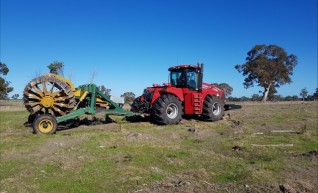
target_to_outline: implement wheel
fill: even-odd
[[[24,104],[27,110],[32,114],[50,114],[56,117],[62,116],[68,114],[75,106],[76,102],[73,91],[69,85],[65,82],[49,74],[34,79],[25,87],[23,101],[24,99]]]
[[[33,129],[35,134],[46,134],[48,135],[53,134],[56,132],[57,128],[57,123],[56,119],[52,116],[48,114],[45,114],[37,116],[33,123]]]

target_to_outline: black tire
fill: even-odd
[[[33,124],[34,120],[35,120],[36,116],[35,114],[30,114],[28,117],[28,122],[26,123],[30,124]]]
[[[181,121],[183,113],[183,107],[180,100],[175,96],[173,95],[162,95],[155,101],[152,107],[151,112],[151,116],[153,121],[158,124],[162,125],[166,125],[177,124]]]
[[[140,101],[141,97],[140,95],[139,97],[135,98],[131,106],[131,111],[137,113],[139,113],[141,104],[141,99]]]
[[[34,120],[41,114],[35,113],[34,114],[30,114],[28,117],[28,124],[29,124],[33,125]]]
[[[56,119],[52,116],[48,114],[45,114],[37,116],[33,123],[33,129],[35,134],[44,134],[48,135],[53,134],[56,132],[57,128],[57,123]]]
[[[207,95],[209,96],[206,96],[205,100],[204,100],[202,117],[204,120],[211,121],[217,121],[221,119],[224,115],[224,105],[220,98],[219,98],[215,96]]]

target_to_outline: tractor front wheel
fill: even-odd
[[[166,125],[177,124],[181,121],[183,112],[183,107],[180,100],[175,96],[173,95],[162,95],[155,101],[151,110],[151,116],[153,121],[158,124],[162,125]]]
[[[33,123],[33,129],[35,134],[46,134],[48,135],[53,134],[56,132],[57,128],[57,123],[56,119],[52,116],[48,114],[45,114],[37,116]]]
[[[219,97],[207,95],[204,101],[203,108],[203,112],[202,116],[204,120],[211,121],[217,121],[221,119],[224,115],[224,105],[220,99]]]

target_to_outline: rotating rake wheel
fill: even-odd
[[[58,79],[51,75],[45,75],[34,79],[25,87],[24,92],[24,104],[26,108],[31,114],[29,118],[29,122],[31,123],[37,115],[44,114],[49,114],[55,117],[63,116],[67,114],[75,107],[76,103],[75,99],[74,94],[70,86],[62,80]]]

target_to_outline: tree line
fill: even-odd
[[[243,64],[238,64],[233,67],[245,77],[243,84],[246,89],[252,87],[256,84],[264,89],[261,95],[255,94],[250,97],[245,97],[245,96],[238,98],[231,96],[233,89],[228,83],[211,83],[214,85],[224,90],[225,95],[229,100],[238,101],[242,101],[249,100],[254,101],[281,100],[299,100],[298,95],[282,97],[283,96],[277,94],[277,88],[286,84],[292,83],[291,76],[293,75],[293,71],[298,62],[297,56],[293,54],[287,54],[284,48],[282,48],[276,45],[265,45],[263,44],[259,45],[255,45],[251,50],[247,52],[246,62]],[[0,62],[0,99],[8,99],[8,93],[13,92],[13,87],[9,86],[11,82],[5,79],[5,77],[8,73],[9,69],[5,63]],[[46,66],[49,68],[49,72],[63,76],[64,66],[63,62],[55,61]],[[300,92],[301,100],[317,100],[317,91],[311,95],[308,95],[307,89],[303,88]],[[125,97],[125,102],[130,103],[135,98],[135,94],[131,92],[126,92],[120,96]],[[97,87],[108,96],[110,96],[111,89],[107,88],[103,85]],[[10,98],[18,98],[20,94],[15,94]]]
[[[268,97],[268,101],[317,101],[318,99],[318,88],[316,88],[315,92],[309,95],[307,90],[305,87],[303,90],[302,88],[299,95],[286,96],[278,95],[271,95]],[[227,101],[239,102],[240,101],[262,101],[262,96],[258,94],[254,94],[250,97],[245,96],[239,97],[231,97],[231,96],[227,98]]]
[[[9,69],[5,63],[0,62],[0,100],[7,99],[8,99],[8,93],[12,92],[13,91],[13,87],[10,86],[11,82],[5,79],[5,76],[9,73]],[[15,94],[11,97],[16,99],[20,96],[17,94]]]

